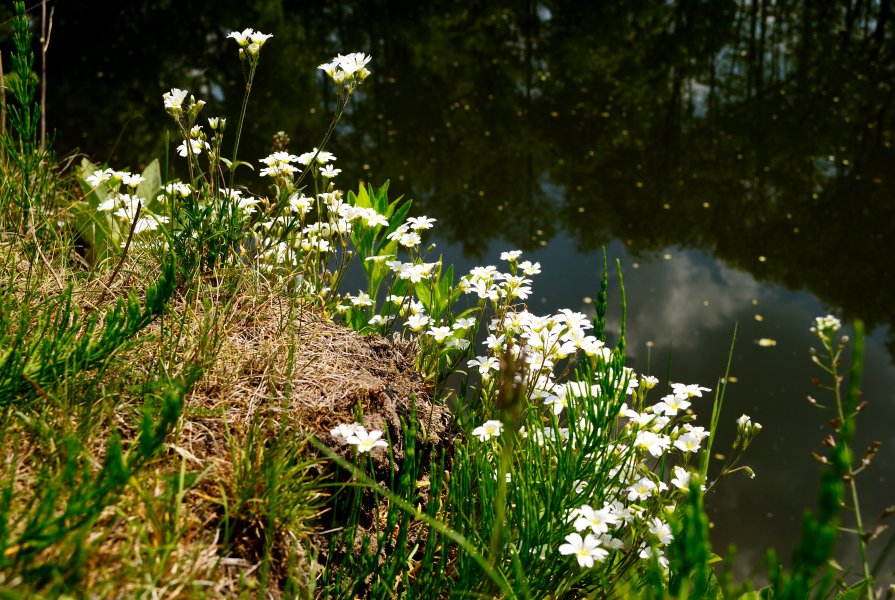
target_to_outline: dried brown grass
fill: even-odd
[[[250,500],[243,515],[231,515],[232,539],[223,540],[224,514],[244,489],[241,462],[253,443],[265,449],[275,437],[278,442],[294,440],[296,455],[319,460],[304,439],[313,435],[346,457],[353,457],[353,448],[328,434],[336,425],[361,419],[368,429],[387,430],[396,462],[404,459],[403,423],[415,409],[422,426],[417,445],[425,450],[445,443],[449,417],[444,407],[433,404],[425,379],[415,370],[416,346],[403,340],[360,335],[325,319],[306,305],[297,304],[283,293],[245,289],[230,299],[216,298],[207,305],[181,300],[173,312],[190,313],[179,336],[179,360],[197,359],[206,363],[206,371],[187,399],[179,430],[150,470],[134,480],[120,500],[97,526],[92,555],[88,562],[86,587],[114,597],[235,597],[257,584],[265,547],[272,562],[264,595],[277,598],[286,571],[312,589],[316,566],[307,549],[321,540],[314,535],[321,528],[314,518],[274,524],[264,522],[261,511],[252,510],[252,501],[263,502],[264,489],[253,490],[260,497]],[[133,405],[123,403],[114,418],[120,429],[135,437]],[[214,346],[203,358],[195,349],[204,329],[202,323],[212,323]],[[332,472],[322,460],[306,473],[310,487]],[[380,451],[372,455],[378,473],[387,473],[388,453]],[[189,477],[188,487],[178,495],[170,492],[182,469]],[[323,507],[324,492],[319,486],[310,501],[318,515]],[[140,364],[152,364],[148,356],[128,361],[130,369],[141,370]],[[147,355],[154,354],[156,339],[139,349]],[[259,434],[267,439],[250,440]]]

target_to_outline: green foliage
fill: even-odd
[[[286,437],[276,438],[264,429],[267,425],[257,422],[252,424],[245,438],[239,442],[233,437],[230,441],[232,454],[235,458],[235,472],[229,487],[222,489],[218,499],[223,548],[262,563],[260,577],[262,587],[268,585],[272,570],[282,571],[284,553],[297,551],[307,540],[294,538],[294,533],[307,529],[322,510],[324,495],[321,491],[320,461],[309,452],[306,443]],[[298,573],[287,571],[287,577],[297,579]]]
[[[66,580],[77,577],[77,572],[84,559],[79,550],[91,527],[105,509],[113,503],[128,481],[154,457],[176,425],[182,410],[184,397],[199,374],[194,373],[181,380],[163,379],[153,383],[154,391],[146,394],[138,443],[125,450],[119,435],[114,433],[108,438],[98,470],[90,451],[89,437],[80,432],[51,432],[44,412],[6,410],[7,417],[13,415],[26,429],[46,431],[46,445],[39,449],[45,456],[38,464],[29,490],[22,491],[19,472],[23,465],[15,462],[9,465],[0,492],[0,573],[14,573],[37,588],[60,585]],[[49,547],[57,547],[56,559],[50,561],[37,559]],[[18,510],[13,510],[14,502],[18,504]]]
[[[837,436],[827,457],[821,458],[825,466],[821,473],[821,484],[816,515],[809,510],[804,515],[801,541],[793,553],[791,573],[787,573],[773,554],[769,556],[772,597],[789,600],[813,597],[822,598],[831,591],[835,583],[833,570],[830,565],[838,538],[841,509],[849,502],[855,514],[865,577],[847,592],[850,596],[857,590],[866,597],[872,598],[872,580],[865,555],[861,513],[857,500],[850,444],[855,431],[860,382],[863,364],[863,325],[856,321],[850,383],[846,397],[839,398],[841,381],[837,371],[845,341],[834,347],[832,336],[838,328],[827,330],[818,329],[817,333],[828,353],[828,362],[825,366],[815,357],[815,362],[827,371],[833,379],[833,390],[839,418],[834,420]],[[852,496],[846,500],[849,490]]]
[[[36,98],[38,79],[32,69],[33,63],[32,38],[24,0],[15,0],[14,5],[16,15],[13,21],[14,28],[12,61],[13,73],[3,78],[13,101],[7,105],[10,125],[15,135],[3,138],[2,142],[8,156],[21,171],[27,175],[35,169],[39,160],[37,132],[41,108]]]
[[[119,192],[120,178],[116,177],[94,186],[87,182],[88,177],[103,170],[95,164],[83,158],[77,173],[77,179],[83,193],[83,199],[73,204],[71,210],[73,217],[72,225],[76,236],[84,243],[87,263],[92,266],[101,264],[113,257],[118,257],[133,225],[133,219],[119,216],[108,210],[97,210],[100,205],[113,199]],[[134,195],[142,199],[145,204],[140,211],[144,218],[147,213],[158,215],[163,209],[161,203],[156,199],[162,188],[161,176],[158,160],[153,160],[141,174],[143,181],[133,190]]]
[[[0,406],[12,405],[20,407],[40,396],[48,385],[58,383],[73,375],[82,376],[89,371],[102,369],[113,354],[123,346],[133,341],[135,336],[163,311],[173,292],[175,271],[173,261],[162,265],[162,272],[156,283],[147,287],[143,306],[132,291],[107,311],[95,311],[86,315],[79,313],[73,305],[71,285],[56,297],[38,303],[20,302],[14,298],[14,288],[6,287],[0,291],[0,301],[4,307],[0,320]]]
[[[374,260],[378,257],[394,257],[398,250],[398,241],[388,238],[406,218],[411,206],[410,200],[403,200],[402,196],[390,202],[387,195],[389,183],[387,182],[378,189],[374,189],[371,185],[360,186],[357,193],[349,190],[347,198],[349,203],[359,208],[371,208],[389,220],[389,226],[377,225],[370,226],[362,222],[351,231],[351,239],[368,283],[368,293],[371,298],[377,298],[380,290],[389,272],[381,260]]]
[[[721,598],[712,565],[721,558],[711,553],[709,535],[709,525],[703,504],[703,492],[697,479],[691,481],[686,502],[675,511],[674,539],[670,550],[672,575],[669,580],[668,595],[677,598]]]

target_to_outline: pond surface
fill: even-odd
[[[769,544],[788,556],[800,533],[802,511],[815,505],[821,443],[832,415],[809,406],[806,395],[832,401],[810,381],[823,373],[809,361],[812,318],[829,312],[866,321],[869,331],[863,390],[870,405],[858,421],[858,453],[873,439],[884,447],[860,482],[867,521],[895,502],[895,384],[893,320],[895,316],[895,112],[893,106],[895,43],[890,1],[617,2],[508,2],[305,2],[300,9],[280,1],[188,3],[154,2],[59,2],[48,59],[48,117],[60,154],[78,149],[117,168],[141,166],[166,152],[161,94],[172,87],[187,88],[207,100],[206,115],[238,115],[242,79],[229,31],[249,27],[275,34],[263,49],[240,158],[253,160],[268,154],[274,132],[287,131],[295,154],[320,144],[335,97],[315,67],[340,51],[372,53],[372,76],[365,83],[328,148],[337,155],[343,187],[362,179],[415,199],[416,212],[437,218],[437,243],[446,260],[462,268],[498,261],[500,250],[521,249],[544,266],[529,304],[534,311],[592,310],[589,298],[596,295],[602,248],[621,263],[626,283],[631,365],[664,378],[715,387],[726,360],[735,324],[738,328],[719,450],[729,443],[737,416],[746,412],[765,427],[747,458],[757,478],[729,478],[706,498],[717,553],[736,543],[738,573],[749,573]],[[856,553],[845,552],[839,562],[855,566]]]

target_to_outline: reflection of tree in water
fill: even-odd
[[[379,148],[381,171],[404,159],[425,211],[447,222],[453,236],[470,250],[501,234],[516,246],[533,247],[556,227],[567,230],[583,250],[593,250],[616,236],[627,241],[635,255],[677,245],[709,249],[730,265],[747,270],[760,279],[814,292],[822,299],[875,323],[891,323],[893,300],[887,286],[866,285],[895,275],[887,242],[895,233],[891,101],[895,53],[889,3],[774,3],[758,0],[740,5],[711,2],[596,7],[596,3],[544,3],[512,11],[475,8],[450,22],[432,17],[432,44],[389,39],[413,55],[394,76],[405,86],[400,93],[420,100],[400,107],[393,120],[408,131]],[[427,146],[420,130],[449,140]],[[442,124],[433,126],[433,114],[441,117]]]
[[[524,248],[536,247],[564,229],[583,250],[592,250],[616,237],[626,240],[633,254],[649,254],[672,244],[705,249],[764,280],[804,289],[873,323],[892,323],[893,298],[886,283],[895,273],[886,240],[895,239],[892,86],[895,57],[890,0],[703,2],[694,1],[610,3],[516,1],[497,8],[489,3],[316,2],[297,9],[280,1],[241,3],[226,0],[178,11],[173,1],[130,3],[71,1],[59,4],[50,57],[50,114],[62,147],[81,146],[94,157],[106,158],[124,123],[128,125],[115,151],[115,166],[133,165],[163,154],[161,93],[176,84],[200,91],[209,102],[208,114],[237,114],[241,80],[227,32],[241,26],[275,32],[274,44],[265,47],[255,90],[243,158],[264,156],[274,131],[286,129],[301,152],[313,146],[326,124],[327,86],[312,74],[313,67],[336,52],[360,50],[374,54],[374,74],[333,143],[347,181],[357,176],[376,182],[391,176],[393,188],[418,199],[421,211],[440,219],[441,232],[473,254],[496,236]]]

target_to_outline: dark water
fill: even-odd
[[[464,267],[497,261],[500,250],[523,249],[544,268],[535,280],[532,310],[590,309],[603,246],[624,268],[631,364],[664,377],[670,361],[673,380],[713,386],[723,368],[735,323],[739,326],[722,434],[728,440],[736,417],[746,412],[765,427],[748,458],[758,478],[729,478],[707,498],[717,552],[736,542],[741,574],[760,564],[762,550],[772,544],[786,557],[798,538],[802,511],[816,502],[818,465],[812,459],[833,415],[808,406],[806,394],[830,401],[810,380],[823,374],[809,362],[812,319],[828,312],[864,319],[870,331],[863,388],[870,406],[858,422],[858,452],[872,440],[883,441],[883,451],[860,480],[865,520],[895,502],[895,384],[893,320],[895,316],[895,139],[895,37],[890,0],[833,1],[509,2],[304,2],[172,2],[59,2],[48,60],[48,116],[60,153],[78,149],[117,168],[138,167],[166,154],[161,93],[177,85],[207,99],[206,115],[237,116],[243,80],[228,31],[249,27],[275,34],[263,50],[240,158],[255,159],[267,155],[273,133],[285,130],[298,154],[319,144],[334,100],[331,89],[314,68],[338,52],[363,51],[373,55],[372,72],[332,142],[344,186],[360,178],[416,199],[417,212],[437,218],[437,240],[446,260]],[[846,552],[839,562],[854,566],[857,554]]]

